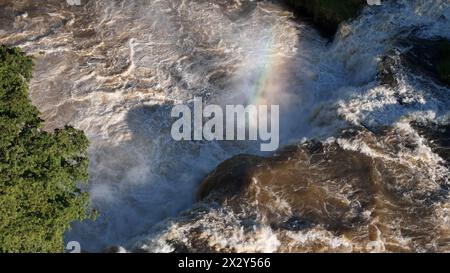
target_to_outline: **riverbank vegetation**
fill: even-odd
[[[29,82],[32,76],[33,60],[17,48],[8,48],[0,45],[0,201],[0,252],[60,252],[64,251],[63,235],[70,227],[70,222],[79,221],[93,216],[87,194],[81,191],[79,186],[86,182],[88,177],[88,159],[87,155],[88,141],[83,132],[70,127],[58,129],[51,133],[41,129],[43,122],[36,107],[32,105],[28,95]]]

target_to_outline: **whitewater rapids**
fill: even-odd
[[[257,144],[244,142],[174,142],[170,136],[170,111],[173,104],[190,103],[194,96],[202,96],[205,101],[221,104],[232,103],[267,103],[280,105],[281,145],[301,143],[313,138],[336,145],[347,151],[357,151],[368,157],[402,162],[413,168],[421,165],[420,175],[426,182],[414,185],[418,193],[447,188],[449,167],[411,123],[416,122],[447,125],[449,121],[449,89],[411,69],[401,67],[392,72],[399,83],[395,86],[382,84],[377,77],[384,56],[397,59],[404,48],[397,43],[411,36],[426,39],[441,37],[450,39],[450,4],[448,0],[403,0],[382,2],[382,6],[368,6],[358,18],[341,26],[333,43],[324,38],[310,25],[296,18],[283,6],[270,1],[232,0],[89,0],[71,1],[53,0],[33,1],[0,0],[0,44],[19,46],[35,57],[36,65],[31,86],[32,101],[41,111],[48,130],[70,124],[85,131],[90,141],[89,192],[94,206],[101,214],[95,222],[75,223],[71,231],[66,234],[66,241],[79,241],[85,251],[100,251],[115,245],[152,252],[177,250],[169,242],[190,240],[189,236],[207,236],[206,244],[214,245],[217,251],[256,252],[299,251],[355,251],[352,240],[320,226],[281,234],[269,225],[257,222],[250,231],[244,229],[239,217],[227,208],[213,208],[192,221],[179,213],[202,205],[194,204],[199,184],[218,164],[240,153],[259,154]],[[438,238],[418,244],[411,236],[396,232],[396,243],[404,251],[450,251],[450,202],[444,197],[417,202],[432,202],[433,209],[426,221],[440,227]],[[357,125],[371,131],[383,126],[393,128],[385,137],[342,139],[337,132]],[[381,230],[371,243],[377,251],[387,251]],[[414,149],[396,149],[384,144],[392,139],[400,143],[414,143]],[[272,202],[282,210],[290,211],[289,204],[276,197]],[[376,149],[367,140],[381,142]],[[370,218],[371,211],[363,211],[364,215]],[[202,229],[201,235],[191,229]]]

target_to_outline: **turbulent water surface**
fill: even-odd
[[[51,0],[0,0],[0,44],[19,46],[35,57],[36,65],[31,86],[32,100],[42,113],[48,130],[69,124],[85,131],[90,140],[90,196],[100,215],[95,222],[75,223],[66,236],[67,241],[78,240],[86,251],[100,251],[117,244],[131,251],[342,251],[450,251],[450,204],[448,200],[448,164],[437,146],[430,141],[448,128],[450,90],[431,77],[405,65],[400,56],[409,49],[403,41],[413,38],[420,39],[450,38],[450,3],[446,0],[409,0],[387,1],[378,7],[367,7],[359,18],[341,26],[333,43],[321,37],[312,26],[297,19],[284,7],[271,1],[229,0],[89,0],[73,1]],[[260,155],[254,142],[174,142],[170,136],[170,111],[173,104],[190,103],[194,96],[202,96],[206,102],[227,103],[280,104],[281,145],[297,145],[294,150],[284,151],[271,159],[253,158],[258,167],[246,173],[252,184],[242,193],[234,193],[226,202],[214,192],[207,198],[196,204],[196,194],[203,179],[221,162],[241,153]],[[388,84],[379,78],[382,66],[393,80]],[[310,147],[313,137],[321,148]],[[270,211],[260,203],[270,204]]]

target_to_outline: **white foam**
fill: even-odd
[[[52,10],[40,17],[23,17],[10,28],[0,30],[0,43],[17,44],[36,56],[37,64],[32,83],[32,96],[51,128],[69,123],[86,131],[90,141],[90,192],[93,203],[100,212],[98,221],[74,225],[74,229],[66,235],[67,239],[80,241],[83,248],[94,252],[112,245],[129,245],[129,241],[137,236],[156,238],[165,234],[155,234],[154,227],[160,222],[191,207],[199,181],[220,162],[237,153],[256,151],[247,143],[176,143],[170,139],[168,107],[174,102],[181,103],[189,101],[194,95],[201,95],[223,103],[251,96],[262,73],[269,66],[267,101],[281,104],[282,145],[314,137],[334,141],[332,137],[337,129],[351,125],[377,126],[394,124],[401,131],[412,136],[419,147],[411,152],[388,155],[373,149],[364,142],[337,140],[343,148],[357,150],[374,157],[411,163],[419,159],[432,172],[441,173],[436,164],[441,161],[405,123],[411,119],[440,120],[448,113],[447,88],[436,94],[407,73],[397,89],[379,85],[375,78],[381,57],[392,50],[396,41],[413,33],[421,37],[450,37],[450,10],[448,0],[415,0],[383,1],[381,6],[368,6],[356,21],[342,25],[334,42],[330,46],[312,27],[292,21],[292,14],[266,1],[259,2],[247,1],[191,1],[113,1],[99,0],[86,2],[86,16],[73,8],[67,11]],[[252,233],[244,233],[237,224],[224,233],[227,227],[213,228],[206,232],[218,246],[243,251],[278,251],[280,239],[269,227],[259,227]],[[322,240],[332,247],[351,249],[345,238],[314,233],[292,235],[298,241]],[[77,38],[72,28],[95,31],[92,38]],[[152,251],[172,251],[172,247],[163,243],[151,247]],[[285,207],[283,200],[274,196],[276,206]],[[80,0],[67,0],[68,5],[82,5]],[[400,94],[408,105],[401,105],[397,99]],[[168,233],[184,232],[176,226]],[[67,19],[70,27],[62,27]],[[380,1],[368,1],[376,5]]]

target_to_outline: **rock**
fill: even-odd
[[[397,49],[386,56],[383,57],[380,63],[379,68],[378,78],[382,84],[386,84],[392,87],[398,87],[398,80],[395,74],[404,69],[412,70],[415,74],[419,74],[428,78],[442,85],[450,85],[450,41],[441,38],[431,39],[423,39],[415,37],[408,37],[410,38],[400,40],[397,44]]]
[[[283,0],[289,5],[293,7],[300,14],[311,16],[314,23],[325,35],[330,36],[334,35],[340,23],[353,18],[358,15],[362,8],[367,4],[366,0],[331,0],[327,1],[315,0]],[[375,1],[369,1],[369,4],[374,5],[381,4],[379,0]]]
[[[416,122],[411,125],[417,130],[419,134],[427,140],[428,144],[431,148],[433,152],[437,154],[441,157],[446,161],[446,166],[450,169],[450,121],[445,124],[429,124]]]
[[[251,181],[251,176],[255,168],[260,164],[264,164],[265,159],[260,157],[249,155],[239,155],[230,160],[228,160],[219,165],[203,182],[200,187],[198,194],[198,198],[201,200],[206,198],[219,200],[223,200],[234,196],[246,188]]]
[[[234,213],[241,213],[241,207],[251,207],[250,203],[256,205],[258,216],[267,219],[272,226],[291,226],[289,222],[294,223],[292,217],[299,216],[302,223],[320,223],[335,229],[343,229],[363,220],[357,210],[371,202],[373,193],[371,173],[372,160],[368,157],[351,151],[346,151],[336,146],[323,147],[320,143],[310,143],[300,147],[290,147],[274,157],[268,158],[263,158],[252,156],[238,156],[224,162],[205,179],[200,188],[199,198],[205,202],[224,204],[233,209]],[[359,193],[352,197],[358,200],[358,206],[350,200],[343,200],[335,196],[335,191],[339,192],[343,189],[344,185],[357,188]]]
[[[445,84],[450,85],[450,41],[440,38],[432,40],[426,40],[418,38],[411,38],[401,42],[406,46],[411,47],[411,49],[401,55],[407,64],[407,65],[420,72],[438,80]]]
[[[439,48],[439,60],[437,64],[438,75],[441,81],[442,81],[450,85],[450,41],[446,40],[440,43]]]

